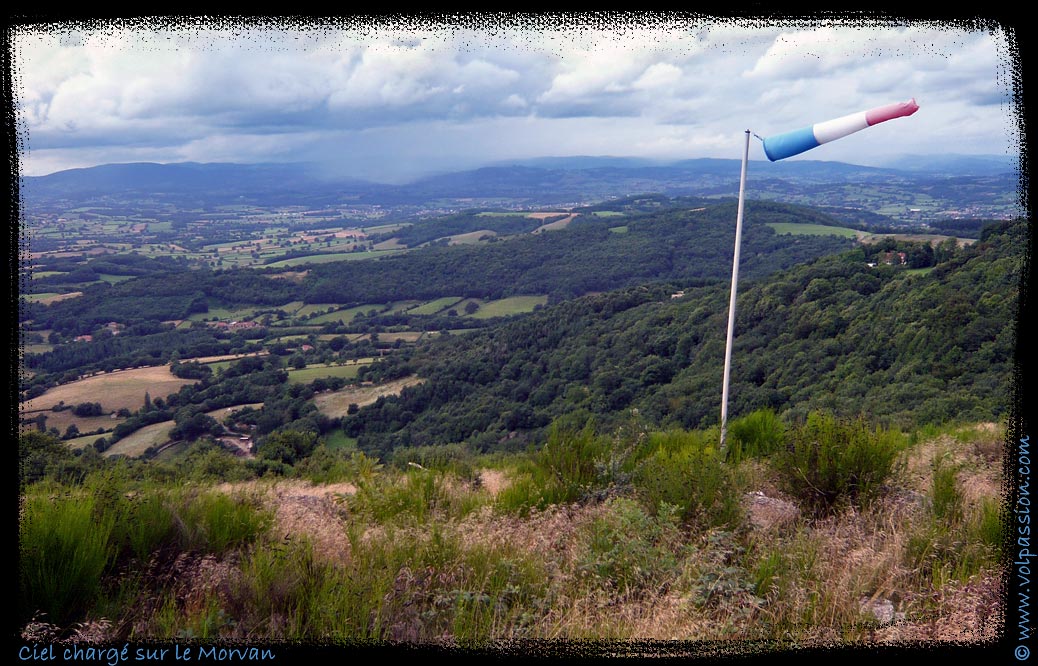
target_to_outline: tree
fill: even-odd
[[[265,459],[291,465],[312,453],[317,443],[317,434],[312,432],[299,432],[292,429],[273,433],[264,439],[257,448],[257,455]]]
[[[72,460],[72,454],[68,447],[57,437],[42,432],[28,432],[19,436],[19,469],[20,483],[24,486],[40,480],[57,469],[59,465]]]

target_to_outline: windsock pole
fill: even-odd
[[[834,140],[890,120],[913,115],[919,108],[914,98],[907,101],[888,104],[763,139],[764,153],[772,162],[796,155]],[[727,428],[729,385],[736,304],[737,285],[744,205],[744,198],[750,135],[750,130],[746,130],[746,135],[740,182],[732,279],[730,296],[723,382],[719,454],[723,459],[725,452]]]
[[[740,257],[741,235],[744,210],[744,198],[748,159],[748,155],[751,132],[748,128],[745,132],[745,144],[741,170],[736,226],[736,232],[729,308],[722,396],[721,427],[720,431],[719,456],[723,460],[725,454],[731,357],[735,320],[737,285]]]

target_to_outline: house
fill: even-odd
[[[881,253],[878,258],[884,263],[888,265],[902,265],[906,264],[906,254],[903,252],[895,252],[894,251]]]

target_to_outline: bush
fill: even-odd
[[[635,456],[642,459],[634,469],[632,481],[647,508],[655,512],[661,503],[679,507],[681,519],[703,527],[714,527],[734,524],[741,519],[741,511],[738,493],[733,480],[731,469],[724,464],[713,445],[712,433],[673,431],[651,434],[641,451],[636,451]],[[655,450],[650,454],[644,455],[646,446]]]
[[[785,437],[785,426],[772,409],[761,409],[729,422],[728,433],[731,438],[726,450],[726,459],[730,462],[737,463],[745,458],[756,457],[767,457],[781,450]]]
[[[665,504],[658,506],[656,518],[648,514],[635,501],[625,498],[612,498],[608,504],[610,510],[594,520],[587,530],[588,545],[579,567],[593,576],[592,580],[609,586],[616,599],[636,598],[646,594],[655,594],[659,587],[677,574],[678,568],[677,552],[681,543],[681,534],[678,526],[677,507]]]
[[[395,467],[405,470],[409,467],[409,463],[416,463],[426,468],[442,471],[449,471],[465,479],[473,479],[476,475],[469,452],[461,444],[446,444],[415,447],[406,447],[395,449],[390,457],[391,464]]]
[[[618,462],[609,438],[596,436],[590,422],[579,432],[561,426],[556,422],[550,427],[547,443],[527,460],[518,465],[509,485],[496,497],[496,506],[506,512],[516,512],[523,516],[532,508],[542,509],[549,505],[575,502],[607,488],[618,479]]]
[[[560,428],[556,423],[550,427],[547,441],[535,456],[535,463],[549,473],[561,490],[562,501],[574,501],[580,498],[591,488],[607,486],[612,480],[609,476],[607,467],[611,452],[611,443],[608,438],[595,436],[592,425],[588,423],[580,432]]]
[[[895,472],[906,441],[900,431],[872,428],[861,418],[850,420],[839,420],[831,415],[812,411],[804,423],[791,429],[786,447],[774,459],[784,489],[817,514],[831,513],[846,503],[863,507],[873,500]]]

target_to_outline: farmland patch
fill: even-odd
[[[483,319],[531,312],[539,305],[544,306],[549,298],[545,296],[520,296],[510,297],[485,303],[471,316],[477,319]]]
[[[178,391],[182,386],[195,383],[194,380],[180,379],[171,374],[168,366],[163,365],[98,374],[52,388],[41,395],[22,404],[23,411],[49,410],[61,401],[68,405],[74,405],[86,402],[99,402],[105,411],[110,412],[125,408],[135,412],[143,406],[145,392],[153,399],[167,396]]]
[[[104,452],[103,456],[123,455],[130,457],[138,457],[144,454],[147,449],[153,446],[160,446],[169,441],[169,434],[176,423],[170,420],[146,426],[121,439]]]
[[[824,225],[796,223],[768,223],[767,225],[775,230],[776,234],[805,235],[832,235],[849,238],[855,238],[858,234],[857,230],[841,227],[836,227]]]
[[[415,376],[411,376],[377,385],[360,386],[345,388],[339,391],[321,394],[314,397],[314,401],[319,411],[332,419],[347,415],[350,403],[361,407],[372,404],[381,397],[398,395],[404,388],[422,383],[424,380]]]

